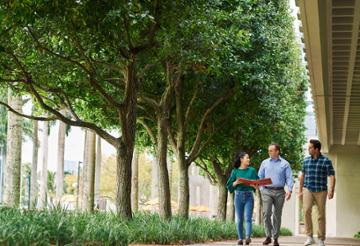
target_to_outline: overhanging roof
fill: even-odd
[[[298,0],[297,5],[300,9],[299,18],[302,22],[302,26],[300,30],[304,35],[305,52],[306,56],[314,103],[319,137],[323,144],[326,151],[333,146],[338,145],[349,145],[353,146],[360,145],[360,44],[359,40],[360,8],[360,0]]]

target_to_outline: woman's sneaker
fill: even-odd
[[[313,238],[314,237],[308,237],[304,244],[306,246],[314,244],[315,242]]]

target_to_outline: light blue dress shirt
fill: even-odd
[[[272,182],[272,185],[268,185],[268,187],[283,187],[287,185],[289,191],[292,192],[293,186],[294,181],[293,183],[292,171],[289,163],[284,159],[279,156],[279,158],[277,159],[273,159],[269,158],[263,161],[258,172],[258,175],[260,179],[267,178],[271,178]]]

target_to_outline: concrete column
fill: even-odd
[[[215,186],[211,185],[210,187],[209,202],[208,208],[209,206],[211,213],[211,215],[216,215],[217,203],[217,198],[216,194],[217,188]]]
[[[152,164],[151,173],[151,199],[159,198],[158,197],[158,186],[159,182],[158,178],[159,174],[158,167],[158,161],[156,157],[153,157],[153,159],[151,163]]]
[[[359,161],[360,159],[360,147],[358,146],[351,147],[345,146],[333,147],[330,153],[334,163],[336,175],[335,199],[328,201],[327,206],[327,227],[330,232],[336,231],[336,236],[341,237],[353,237],[354,234],[359,231],[360,225],[360,181],[359,183],[360,171]]]

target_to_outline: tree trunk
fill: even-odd
[[[42,145],[43,153],[41,174],[40,191],[39,204],[39,208],[45,208],[47,205],[47,196],[46,198],[47,192],[47,182],[48,172],[47,168],[48,164],[48,140],[49,122],[44,121],[46,122],[43,122],[43,147]]]
[[[226,208],[228,208],[227,211],[227,220],[233,222],[235,218],[235,214],[234,201],[234,193],[230,194],[228,193],[229,202],[229,206]]]
[[[190,197],[189,192],[189,167],[185,159],[185,152],[181,150],[179,150],[177,155],[177,159],[179,167],[179,183],[178,204],[178,214],[184,218],[188,218],[189,214],[189,201]]]
[[[226,219],[226,214],[227,198],[228,192],[226,188],[225,183],[221,182],[218,183],[219,194],[217,212],[217,219],[223,221],[227,220]]]
[[[121,144],[121,146],[117,150],[117,200],[116,198],[117,211],[120,216],[124,218],[132,218],[131,201],[131,173],[132,153],[129,153],[130,150],[123,145],[125,144]]]
[[[57,162],[56,181],[56,201],[60,203],[61,202],[61,198],[63,194],[64,178],[64,163],[65,143],[65,132],[66,124],[61,121],[59,121],[58,142]]]
[[[119,113],[121,128],[121,137],[119,142],[116,147],[117,151],[117,192],[116,203],[117,211],[120,216],[128,219],[132,218],[131,201],[131,175],[132,159],[135,141],[136,123],[136,116],[138,83],[136,78],[135,69],[135,58],[133,55],[126,70],[126,89],[125,98]]]
[[[132,190],[131,188],[132,193],[131,198],[132,204],[131,204],[133,212],[137,212],[138,210],[138,203],[139,199],[138,194],[138,177],[139,171],[138,173],[139,164],[138,162],[139,158],[139,154],[137,149],[135,147],[134,151],[132,165]]]
[[[94,191],[95,175],[96,143],[96,135],[93,131],[89,130],[87,130],[87,150],[86,152],[88,156],[87,155],[86,162],[87,160],[86,167],[86,174],[85,172],[86,180],[86,189],[84,195],[85,202],[84,207],[87,211],[93,212],[94,210]]]
[[[7,144],[7,156],[6,163],[4,171],[4,187],[3,202],[8,206],[14,207],[18,207],[20,202],[20,188],[21,166],[21,158],[22,136],[22,118],[9,111],[8,114]],[[16,110],[16,111],[21,112],[22,110],[22,98],[18,96],[13,96],[11,90],[9,90],[8,97],[8,104]]]
[[[159,173],[159,204],[160,216],[164,218],[171,218],[171,202],[170,187],[168,170],[167,165],[167,157],[168,135],[168,120],[165,115],[161,115],[158,121],[158,151]]]
[[[100,188],[101,170],[102,155],[101,142],[101,137],[99,136],[97,136],[97,140],[96,157],[95,176],[95,201],[97,204],[99,199],[100,193]]]
[[[32,121],[33,123],[33,138],[32,136],[33,144],[32,162],[31,169],[30,192],[30,208],[32,209],[36,208],[37,200],[37,196],[38,184],[37,175],[38,155],[39,144],[38,133],[38,121]]]
[[[185,141],[186,136],[185,114],[183,104],[183,88],[182,81],[179,79],[175,84],[174,91],[175,89],[176,114],[177,127],[176,138],[177,136],[176,143],[176,149],[175,151],[177,156],[177,160],[179,168],[179,175],[178,212],[179,215],[187,219],[189,215],[189,204],[190,200],[189,191],[189,177],[188,170],[191,163],[188,163],[188,160],[186,160]]]

